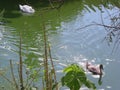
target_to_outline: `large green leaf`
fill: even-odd
[[[66,86],[70,88],[70,90],[79,90],[81,87],[83,85],[87,86],[89,88],[96,89],[95,85],[87,79],[86,75],[83,69],[83,67],[82,69],[79,65],[75,64],[71,64],[70,66],[66,67],[63,71],[66,73],[65,76],[62,77],[61,80],[63,86]]]

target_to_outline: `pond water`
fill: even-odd
[[[59,71],[64,68],[64,65],[67,65],[73,63],[77,63],[81,65],[87,61],[91,62],[94,64],[100,64],[100,63],[104,65],[104,75],[102,78],[101,85],[99,85],[98,80],[98,78],[96,78],[90,74],[88,74],[88,78],[93,82],[94,82],[97,87],[97,90],[118,90],[120,87],[119,85],[120,81],[119,79],[120,71],[118,70],[120,62],[119,59],[120,58],[119,53],[119,48],[113,52],[112,53],[114,45],[115,44],[111,43],[110,47],[105,39],[105,38],[107,34],[106,30],[102,27],[97,25],[94,25],[87,27],[84,26],[89,25],[95,23],[102,23],[102,18],[106,24],[110,23],[109,19],[109,15],[108,12],[113,14],[116,9],[116,8],[111,9],[105,8],[101,5],[101,10],[97,7],[94,6],[89,8],[89,7],[84,8],[81,3],[81,2],[76,1],[71,3],[70,2],[66,3],[62,6],[60,10],[54,10],[43,12],[39,11],[42,9],[38,8],[35,8],[36,10],[35,14],[31,15],[27,15],[21,14],[21,13],[18,8],[15,10],[10,12],[9,14],[7,10],[5,12],[4,18],[8,20],[7,21],[6,25],[0,25],[0,68],[7,67],[5,66],[9,64],[9,59],[16,61],[20,60],[19,59],[18,50],[19,52],[19,36],[21,32],[22,41],[23,59],[25,59],[31,55],[31,53],[35,53],[35,56],[31,56],[31,59],[36,58],[40,60],[43,53],[43,45],[42,41],[43,37],[42,32],[42,25],[43,19],[44,17],[44,22],[46,26],[46,30],[48,30],[48,39],[50,43],[51,46],[52,58],[55,59],[58,64],[59,65],[55,66],[57,71],[58,77],[57,75],[58,80],[62,75],[63,74]],[[61,90],[66,90],[62,88],[61,88]],[[43,13],[43,15],[40,14]]]

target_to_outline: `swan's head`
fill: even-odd
[[[100,69],[103,70],[104,70],[103,66],[104,65],[100,64]]]

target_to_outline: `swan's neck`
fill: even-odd
[[[102,69],[100,67],[100,75],[104,74],[102,73]]]

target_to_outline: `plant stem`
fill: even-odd
[[[21,32],[20,34],[20,41],[19,54],[19,71],[20,83],[20,90],[24,90],[23,81],[23,72],[22,65],[23,67],[22,57],[22,53],[21,49],[22,51],[22,46],[21,41],[22,43],[21,38]]]
[[[57,83],[56,76],[56,74],[53,62],[52,58],[50,45],[48,45],[49,54],[52,67],[52,73],[54,74],[54,78],[56,84]],[[56,86],[56,90],[58,90],[58,86]]]
[[[46,86],[46,90],[49,90],[49,81],[48,68],[48,59],[47,46],[47,40],[46,35],[45,26],[43,22],[43,26],[44,38],[44,50],[45,48],[44,57],[44,62],[45,74]]]
[[[14,84],[16,88],[16,90],[20,90],[18,88],[17,82],[16,82],[13,70],[12,60],[10,60],[10,67],[13,80]]]

